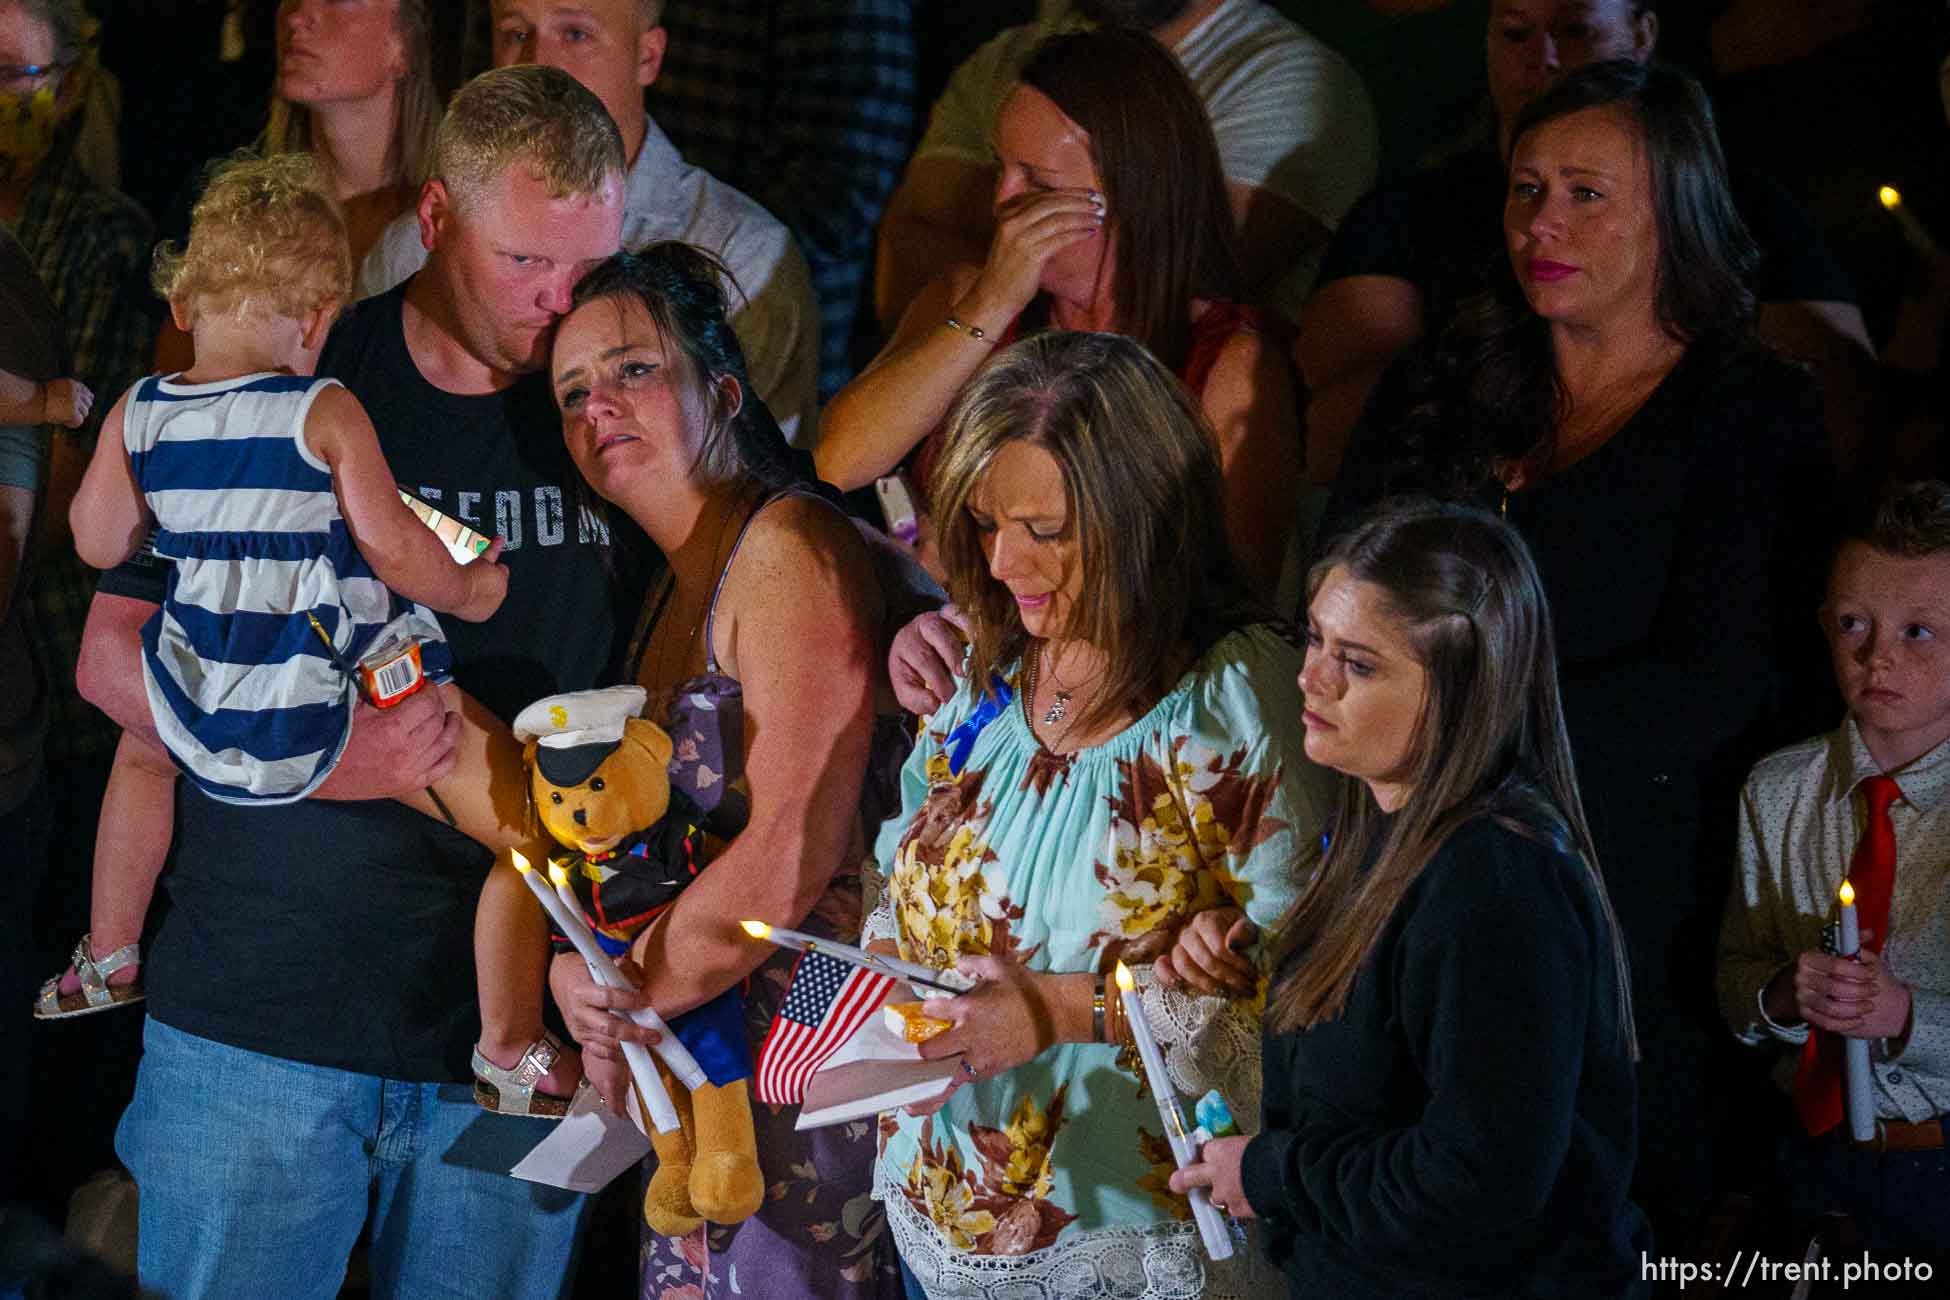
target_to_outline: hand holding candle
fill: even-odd
[[[537,898],[554,923],[575,945],[599,983],[605,983],[600,970],[605,967],[618,981],[622,978],[597,944],[576,907],[566,906],[557,892],[541,881],[524,855],[515,850],[511,855],[517,872]],[[680,1126],[676,1111],[643,1044],[623,1041],[622,1048],[637,1091],[653,1126],[660,1132],[675,1132]]]
[[[1180,1100],[1171,1081],[1160,1048],[1146,1018],[1130,971],[1121,961],[1116,966],[1115,977],[1125,1013],[1125,1021],[1152,1091],[1176,1165],[1181,1169],[1198,1162],[1199,1154],[1185,1125]],[[1221,1216],[1203,1187],[1192,1187],[1188,1193],[1195,1222],[1208,1255],[1216,1261],[1228,1258],[1234,1253],[1232,1241]]]
[[[563,930],[585,960],[592,975],[598,982],[615,989],[630,989],[634,987],[621,973],[596,940],[582,913],[565,869],[553,860],[547,868],[556,893],[571,918],[574,928]],[[643,1007],[626,1013],[631,1022],[658,1032],[662,1039],[653,1049],[678,1081],[687,1089],[696,1089],[709,1081],[702,1067],[654,1009]]]
[[[1857,1141],[1872,1141],[1875,1136],[1876,1122],[1868,1039],[1850,1036],[1844,1039],[1846,1080],[1845,1085],[1846,1108],[1851,1135]],[[1852,884],[1845,878],[1839,890],[1840,912],[1838,955],[1858,960],[1861,949],[1859,923]]]

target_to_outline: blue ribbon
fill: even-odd
[[[998,675],[991,675],[989,691],[984,694],[968,717],[945,738],[951,775],[959,776],[980,733],[1013,703],[1013,689]]]

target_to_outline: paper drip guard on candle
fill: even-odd
[[[1878,200],[1883,208],[1894,218],[1908,243],[1919,252],[1930,257],[1941,256],[1941,248],[1930,233],[1905,205],[1900,191],[1895,186],[1883,185],[1878,192]]]
[[[1115,979],[1125,1011],[1124,1021],[1137,1050],[1177,1166],[1180,1170],[1198,1161],[1199,1153],[1185,1126],[1180,1100],[1168,1074],[1160,1048],[1146,1018],[1129,969],[1120,960],[1115,969]],[[1223,1217],[1211,1202],[1207,1189],[1195,1186],[1187,1195],[1206,1253],[1215,1261],[1227,1259],[1234,1253],[1232,1240]]]
[[[1877,1127],[1868,1040],[1852,1036],[1844,1038],[1845,1060],[1845,1099],[1851,1137],[1858,1142],[1874,1141]],[[1859,922],[1852,883],[1845,878],[1838,894],[1840,905],[1838,955],[1850,959],[1858,959],[1860,948]]]
[[[952,996],[968,991],[974,983],[955,970],[942,970],[796,931],[749,919],[739,923],[752,938],[800,952],[817,952],[843,962],[907,983],[925,996],[931,993]]]
[[[627,1065],[652,1126],[663,1133],[676,1131],[681,1125],[671,1100],[644,1045],[626,1041],[622,1045]],[[584,950],[569,919],[580,921],[579,911],[571,911],[567,917],[560,896],[538,877],[533,868],[518,850],[510,854],[517,872],[554,922],[575,944],[598,982],[604,982],[597,963],[589,958],[592,950],[614,974],[614,967],[594,944],[593,935],[588,936],[590,950]]]
[[[621,973],[597,940],[582,913],[565,868],[552,860],[547,869],[556,893],[573,926],[563,931],[574,944],[597,981],[613,989],[634,991],[634,987]],[[625,1013],[628,1019],[661,1035],[661,1041],[652,1049],[685,1089],[696,1089],[710,1082],[706,1072],[655,1010],[645,1007]]]

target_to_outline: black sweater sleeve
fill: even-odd
[[[1594,989],[1607,987],[1608,949],[1591,927],[1589,890],[1577,867],[1508,832],[1467,828],[1444,845],[1406,901],[1360,979],[1383,982],[1347,1014],[1396,1025],[1427,1097],[1418,1119],[1396,1127],[1348,1123],[1346,1116],[1302,1103],[1291,1112],[1294,1127],[1263,1132],[1248,1146],[1244,1161],[1244,1187],[1256,1212],[1299,1236],[1316,1236],[1366,1257],[1458,1247],[1537,1217],[1554,1194],[1559,1195],[1574,1124]],[[1377,1089],[1400,1091],[1403,1080],[1376,1079]]]

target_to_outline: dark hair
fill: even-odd
[[[1861,542],[1884,554],[1909,559],[1950,553],[1950,486],[1939,480],[1925,480],[1892,486],[1870,509],[1855,516],[1844,530],[1842,542]]]
[[[1084,582],[1064,635],[1085,639],[1108,657],[1104,688],[1086,718],[1100,721],[1125,708],[1141,713],[1165,693],[1187,666],[1180,651],[1200,654],[1222,635],[1254,618],[1225,535],[1221,481],[1215,441],[1195,399],[1142,345],[1120,334],[1049,331],[1000,351],[965,387],[948,416],[946,441],[929,488],[948,592],[973,620],[969,677],[981,683],[1023,657],[1030,639],[1007,587],[993,577],[968,503],[998,452],[1011,443],[1027,440],[1049,452],[1061,469],[1068,509],[1066,532],[1075,537]]]
[[[1759,255],[1732,201],[1710,107],[1696,81],[1661,64],[1615,60],[1595,63],[1570,73],[1525,106],[1512,126],[1511,153],[1524,134],[1549,122],[1592,108],[1613,107],[1629,117],[1645,150],[1659,244],[1654,310],[1662,330],[1685,346],[1729,347],[1749,339],[1755,299],[1746,279]],[[1524,299],[1507,256],[1496,260],[1489,290],[1461,304],[1435,343],[1405,364],[1404,378],[1426,399],[1406,409],[1402,479],[1443,495],[1467,495],[1485,482],[1498,461],[1543,472],[1554,458],[1558,428],[1570,401],[1556,369],[1549,328]]]
[[[1634,1040],[1626,951],[1603,884],[1579,793],[1560,700],[1553,629],[1541,581],[1523,538],[1494,514],[1461,506],[1397,500],[1336,541],[1309,573],[1309,601],[1332,569],[1380,589],[1387,611],[1399,620],[1425,674],[1426,688],[1410,753],[1410,793],[1382,835],[1379,807],[1364,782],[1346,776],[1329,846],[1304,854],[1318,865],[1281,928],[1281,945],[1306,952],[1268,995],[1268,1024],[1283,1032],[1336,1019],[1375,944],[1424,868],[1451,835],[1483,816],[1582,863],[1609,931],[1621,1034],[1629,1046]]]
[[[1139,340],[1173,371],[1182,369],[1191,348],[1190,302],[1196,297],[1238,299],[1241,279],[1235,231],[1217,147],[1206,110],[1177,59],[1145,31],[1112,26],[1098,31],[1057,35],[1042,44],[1021,71],[1019,82],[1042,93],[1088,134],[1093,161],[1103,185],[1108,231],[1116,235],[1117,257],[1111,273],[1120,312],[1119,330]]]
[[[727,286],[737,282],[721,261],[707,251],[679,241],[659,241],[635,251],[619,251],[590,271],[576,286],[571,310],[604,298],[633,298],[643,306],[667,343],[674,345],[711,420],[692,472],[707,484],[721,484],[747,477],[769,491],[799,486],[831,495],[818,481],[809,455],[791,447],[751,381],[740,344],[730,324]],[[735,413],[725,416],[718,383],[726,377],[737,380],[743,399]]]

